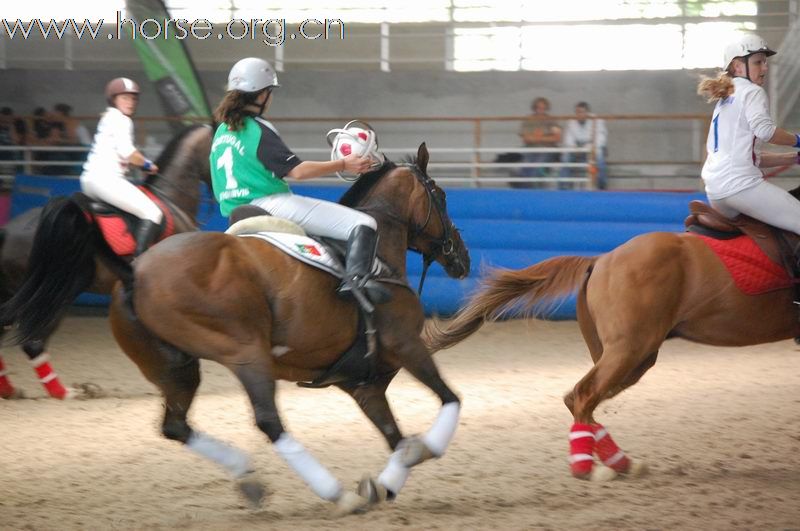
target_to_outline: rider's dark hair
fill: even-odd
[[[215,121],[225,123],[231,131],[235,131],[241,129],[244,122],[244,118],[253,114],[252,112],[245,109],[250,105],[255,105],[255,101],[262,91],[252,92],[244,92],[236,90],[232,90],[227,92],[214,112]],[[263,90],[270,90],[268,88]]]

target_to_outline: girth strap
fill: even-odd
[[[356,338],[354,342],[348,350],[330,367],[326,371],[311,382],[297,382],[298,386],[306,388],[321,388],[336,384],[343,384],[347,386],[356,386],[368,384],[376,380],[378,376],[377,371],[377,335],[373,315],[359,309],[359,319]]]

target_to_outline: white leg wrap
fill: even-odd
[[[378,482],[388,490],[397,495],[403,487],[410,473],[410,469],[403,464],[399,451],[395,451],[390,457],[385,468],[378,477]]]
[[[441,457],[445,452],[454,434],[458,424],[460,409],[460,404],[457,402],[451,402],[442,406],[441,410],[434,423],[422,438],[423,441],[429,450],[438,457]]]
[[[36,368],[43,364],[50,361],[50,357],[48,352],[44,352],[39,355],[33,359],[28,360],[32,366],[32,367]]]
[[[201,432],[193,432],[186,444],[187,448],[195,453],[212,461],[220,465],[236,478],[238,478],[253,470],[251,465],[249,456],[244,452]]]
[[[342,490],[341,486],[336,478],[310,454],[306,451],[302,444],[293,439],[288,433],[284,432],[274,444],[275,450],[321,499],[335,502],[341,494]]]

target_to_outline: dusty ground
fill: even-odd
[[[719,349],[672,340],[662,350],[658,364],[637,386],[602,407],[599,418],[631,456],[645,460],[653,470],[647,478],[598,484],[576,481],[568,475],[566,434],[572,421],[560,398],[590,366],[576,323],[510,322],[488,326],[468,342],[435,356],[444,375],[463,398],[463,416],[454,441],[446,457],[417,467],[397,502],[363,515],[332,519],[329,505],[319,500],[278,458],[252,423],[252,415],[238,384],[221,367],[205,364],[203,384],[192,415],[195,426],[251,452],[272,493],[262,511],[247,510],[224,473],[159,436],[160,398],[116,346],[103,317],[71,317],[52,343],[53,363],[66,382],[95,382],[109,392],[109,397],[87,401],[58,402],[45,399],[22,352],[6,348],[3,353],[15,383],[36,400],[0,401],[0,529],[372,529],[800,529],[800,350],[791,342],[739,349]],[[347,396],[335,390],[306,390],[282,383],[278,398],[287,428],[346,484],[354,486],[363,472],[379,472],[388,454],[378,435]],[[401,373],[389,391],[401,427],[409,433],[425,431],[439,406],[431,394]]]

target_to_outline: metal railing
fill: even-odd
[[[526,148],[507,147],[503,148],[429,148],[430,154],[443,155],[469,155],[475,157],[476,161],[470,162],[450,161],[429,163],[428,167],[434,169],[450,169],[465,173],[464,177],[437,177],[438,182],[467,185],[477,187],[483,184],[522,183],[570,183],[588,187],[592,185],[589,173],[590,162],[518,162],[506,163],[484,162],[480,161],[480,155],[513,151],[521,153],[577,153],[588,157],[592,151],[588,148]],[[59,168],[67,168],[72,171],[62,173],[70,175],[79,175],[83,160],[51,159],[52,154],[75,153],[88,154],[89,147],[21,146],[0,146],[0,174],[9,176],[15,173],[36,174],[40,173],[57,174]],[[481,174],[482,169],[494,169],[517,170],[523,168],[541,168],[578,170],[584,175],[578,176],[527,177],[507,176],[486,176]],[[330,150],[318,148],[300,148],[293,151],[301,155],[309,155],[318,160],[328,158]],[[394,155],[401,155],[414,152],[417,148],[393,148],[380,150],[390,158]],[[10,153],[15,158],[4,158],[2,153]],[[312,179],[311,182],[317,181],[321,182],[325,179]]]
[[[417,152],[416,142],[426,139],[432,156],[429,166],[438,181],[460,186],[503,186],[527,184],[541,186],[568,184],[583,188],[594,188],[593,169],[596,156],[589,148],[522,148],[517,134],[520,124],[527,116],[442,117],[358,117],[373,125],[379,133],[382,151],[394,160]],[[710,112],[701,114],[653,114],[597,115],[589,119],[605,119],[609,135],[609,150],[612,156],[605,161],[613,188],[649,188],[682,190],[703,188],[699,176],[704,157]],[[0,168],[0,174],[12,174],[19,170],[34,174],[43,167],[48,174],[61,167],[79,171],[81,162],[72,160],[68,154],[87,151],[82,147],[0,146]],[[271,117],[287,144],[299,155],[314,160],[328,160],[330,149],[323,147],[324,132],[348,122],[352,117],[294,118]],[[154,158],[174,133],[175,119],[159,117],[136,117],[137,146],[149,157]],[[522,155],[553,152],[555,160],[567,153],[585,158],[583,162],[528,162],[524,161],[500,162],[497,156],[504,153]],[[531,168],[548,170],[545,176],[529,177],[521,175],[522,171]],[[92,130],[98,116],[77,117]],[[551,116],[548,120],[564,123],[576,116]],[[797,166],[780,177],[800,175]],[[17,160],[9,160],[8,152],[17,153]]]

